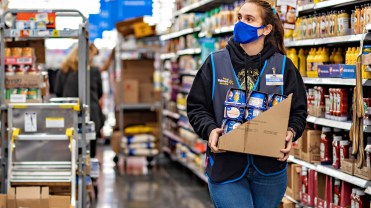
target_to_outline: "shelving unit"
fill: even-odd
[[[202,0],[200,1],[199,1],[190,5],[186,6],[179,10],[174,13],[174,17],[176,17],[182,14],[188,13],[191,12],[202,12],[210,10],[222,4],[234,3],[234,0]]]
[[[362,34],[358,34],[360,35],[353,35],[341,36],[322,38],[311,39],[299,40],[289,40],[291,41],[285,40],[284,46],[285,44],[285,47],[294,47],[311,46],[315,46],[332,44],[341,43],[349,43],[358,42],[361,40],[362,36]]]
[[[313,78],[303,77],[304,84],[317,85],[333,85],[350,86],[355,86],[355,79],[350,79],[332,78]],[[368,81],[365,79],[363,79],[363,84],[364,84]]]
[[[351,4],[359,2],[367,2],[363,0],[326,0],[328,1],[323,1],[315,4],[313,3],[302,6],[299,6],[297,10],[299,12],[309,12],[315,10],[327,8],[333,7],[337,7]]]
[[[164,53],[160,55],[160,59],[163,60],[176,58],[180,56],[189,55],[194,55],[201,54],[201,48],[187,48],[189,49],[180,50],[176,53]]]
[[[323,118],[319,118],[312,116],[308,116],[307,118],[307,122],[312,123],[323,126],[325,126],[329,127],[342,129],[347,130],[349,131],[351,127],[351,121],[348,121],[344,122],[327,119]]]
[[[5,61],[4,56],[5,42],[12,41],[38,39],[63,38],[71,38],[78,39],[78,77],[79,81],[78,86],[78,103],[62,104],[40,103],[41,104],[16,103],[8,105],[5,101],[5,93],[1,93],[0,100],[1,110],[1,122],[2,150],[1,148],[2,183],[1,192],[6,193],[13,183],[28,183],[41,182],[45,184],[71,183],[71,205],[77,208],[86,207],[87,201],[87,194],[86,185],[87,177],[86,173],[87,149],[89,149],[89,142],[87,139],[86,119],[89,108],[90,96],[90,76],[87,72],[89,43],[87,18],[78,10],[8,10],[2,15],[0,27],[1,45],[1,55],[2,53],[0,72],[0,91],[5,92]],[[79,25],[79,29],[49,30],[44,31],[8,29],[5,25],[6,16],[24,13],[38,13],[40,12],[55,13],[56,15],[73,16],[81,17],[82,21]],[[64,119],[73,117],[73,120],[70,119],[68,125],[73,125],[67,135],[67,129],[64,133],[59,132],[58,135],[51,133],[53,130],[43,128],[38,130],[41,135],[37,136],[28,135],[20,129],[20,134],[16,135],[13,127],[22,129],[25,125],[23,122],[26,118],[20,118],[16,121],[12,122],[13,118],[24,114],[12,115],[12,111],[18,110],[23,111],[31,110],[38,113],[37,118],[44,116],[52,117],[58,113],[63,112],[68,109],[72,112],[63,113]],[[18,159],[22,160],[19,154],[13,158],[14,142],[34,142],[38,142],[37,146],[40,148],[40,140],[42,144],[64,142],[68,143],[65,149],[67,154],[66,160],[58,161],[49,161],[47,159],[58,158],[61,154],[51,154],[49,158],[45,158],[46,152],[43,156],[45,161],[40,161],[41,156],[37,154],[30,154],[36,162],[29,162],[29,157],[22,158],[27,162],[18,161]],[[24,155],[29,147],[18,143],[16,149]],[[81,125],[81,133],[78,134],[78,124]],[[5,125],[7,118],[8,120],[9,130]],[[9,134],[9,138],[5,137],[7,130]],[[6,111],[9,117],[4,116]],[[58,130],[64,130],[60,126]],[[43,169],[38,169],[41,165]],[[71,148],[66,148],[70,145]]]
[[[177,38],[183,36],[197,32],[198,32],[202,29],[199,27],[195,28],[190,28],[186,29],[176,32],[171,33],[164,35],[160,36],[160,40],[164,41]]]

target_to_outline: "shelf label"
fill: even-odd
[[[12,94],[10,97],[10,102],[13,103],[25,103],[26,101],[26,95],[24,94]]]
[[[46,128],[64,128],[65,124],[64,126],[64,118],[62,117],[50,117],[46,118]]]
[[[57,30],[53,30],[52,35],[52,37],[59,37],[60,35],[59,36],[59,31]]]
[[[37,132],[37,114],[34,112],[26,112],[24,115],[25,128],[25,132]]]

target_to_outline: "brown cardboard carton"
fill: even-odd
[[[121,132],[117,131],[116,131],[112,134],[111,139],[111,146],[113,151],[117,154],[119,154],[121,151],[121,140],[122,136]]]
[[[0,208],[7,208],[7,195],[5,194],[0,194]]]
[[[19,75],[5,76],[5,87],[6,89],[15,88],[40,88],[41,83],[43,82],[42,75],[32,75],[26,74],[24,75]]]
[[[133,80],[137,80],[141,83],[153,83],[154,65],[154,61],[152,60],[128,60],[124,61],[122,65],[123,65],[122,76],[124,80],[128,79]]]
[[[49,206],[49,187],[42,187],[41,190],[41,197],[40,195],[41,203],[41,208],[48,208]]]
[[[250,121],[246,122],[235,129],[224,135],[219,138],[218,146],[221,150],[265,156],[277,158],[284,157],[280,150],[285,148],[285,141],[288,125],[292,96],[291,94],[287,99]]]
[[[326,194],[325,196],[326,190],[326,185],[325,187],[326,181],[326,175],[316,172],[315,175],[315,191],[316,196],[314,202],[315,207],[318,208],[327,208],[328,206],[326,200]]]
[[[295,208],[295,204],[287,199],[285,198],[283,198],[281,203],[280,208]]]
[[[301,176],[300,178],[301,172],[301,166],[296,164],[289,164],[287,172],[288,172],[288,184],[286,192],[286,195],[289,196],[295,200],[299,201],[300,199],[300,182]]]
[[[300,138],[294,143],[293,142],[292,150],[290,154],[294,156],[296,158],[301,159],[301,155],[302,143],[302,137]]]
[[[118,93],[123,93],[123,103],[128,104],[134,104],[139,102],[139,84],[138,80],[124,80],[123,83],[123,87],[121,92]]]
[[[40,187],[17,187],[16,190],[16,203],[17,207],[28,208],[42,208],[43,206],[41,202]]]
[[[140,85],[140,89],[139,98],[140,102],[145,103],[153,103],[161,100],[160,99],[159,93],[154,90],[153,83],[141,83]]]
[[[355,160],[349,159],[343,159],[345,160],[341,160],[341,168],[342,172],[344,172],[351,175],[354,175],[355,167]]]
[[[6,208],[16,208],[16,194],[15,190],[16,192],[15,188],[11,188],[8,190],[7,199],[7,205],[8,207]]]
[[[354,175],[361,178],[362,178],[366,180],[371,180],[371,168],[364,167],[361,169],[360,169],[356,167],[355,166]]]
[[[301,159],[310,163],[315,163],[320,162],[320,151],[321,135],[321,131],[315,130],[305,130],[301,139],[302,140],[302,144]]]
[[[58,196],[50,195],[49,198],[49,208],[70,208],[70,197],[68,196]]]

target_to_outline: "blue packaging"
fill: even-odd
[[[227,93],[226,100],[225,99],[225,104],[239,105],[244,106],[245,106],[246,98],[246,92],[243,90],[231,88]]]
[[[278,94],[270,94],[269,97],[268,102],[268,106],[269,108],[273,107],[287,98],[287,96]]]
[[[341,78],[346,79],[355,79],[356,75],[356,66],[354,65],[348,65],[340,64],[339,66],[341,74]]]
[[[235,129],[243,123],[235,120],[225,119],[223,122],[222,128],[223,130],[223,135],[226,134],[231,131]]]
[[[330,76],[330,66],[328,65],[318,65],[318,77],[321,78],[329,78]]]
[[[267,107],[268,95],[264,93],[256,91],[252,91],[254,92],[251,92],[247,105],[249,106],[253,106],[253,107],[266,109]]]
[[[243,106],[238,106],[226,105],[224,109],[224,118],[227,119],[232,119],[236,120],[241,121],[244,119],[245,107]]]
[[[253,106],[248,106],[246,109],[246,114],[245,112],[246,118],[245,116],[246,121],[249,121],[253,119],[265,111],[266,109],[261,108],[257,108]]]

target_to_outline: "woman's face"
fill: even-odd
[[[255,27],[259,27],[263,25],[263,21],[261,17],[261,13],[260,10],[261,10],[256,4],[252,3],[245,3],[241,8],[238,14],[238,20]]]

